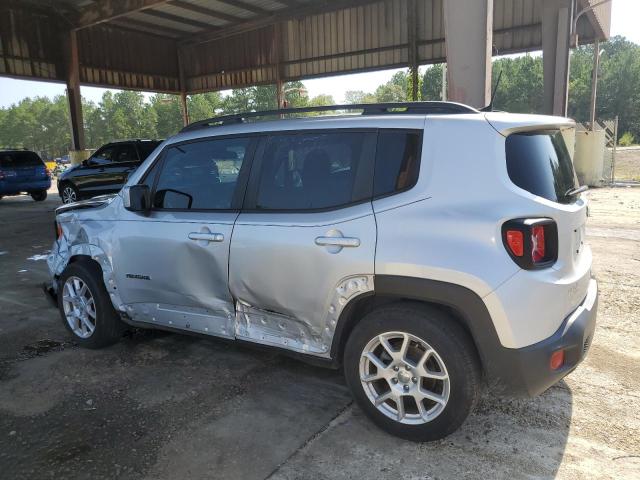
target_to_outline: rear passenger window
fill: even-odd
[[[370,178],[368,193],[366,187],[366,168],[362,168],[375,134],[366,132],[324,133],[311,132],[309,133],[275,136],[270,138],[262,158],[262,166],[256,204],[257,209],[278,210],[296,210],[323,209],[341,206],[368,198],[370,194]]]
[[[167,150],[163,165],[158,179],[153,198],[153,207],[163,209],[231,209],[237,181],[249,143],[248,138],[234,138],[232,139],[208,140],[174,146]]]
[[[420,163],[420,146],[421,134],[417,132],[397,131],[380,131],[378,138],[374,179],[374,197],[382,196],[406,190],[414,186],[417,181]]]

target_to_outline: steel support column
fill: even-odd
[[[72,149],[75,151],[80,151],[85,149],[84,127],[80,87],[79,58],[78,49],[77,36],[75,31],[71,31],[68,38],[67,55],[66,90],[70,114],[70,123],[72,143]]]
[[[491,93],[491,64],[493,37],[493,0],[444,0],[445,39],[447,63],[448,99],[478,107],[483,107],[489,104]]]
[[[177,54],[179,77],[180,95],[180,99],[181,111],[183,122],[183,126],[187,126],[190,122],[188,107],[187,86],[186,76],[184,68],[183,52],[180,47],[177,50]]]
[[[568,94],[569,68],[571,25],[573,14],[573,0],[543,0],[542,7],[542,36],[544,83],[544,113],[561,116],[566,116],[567,112]]]
[[[409,47],[409,57],[410,79],[411,84],[410,87],[411,100],[415,101],[419,100],[420,93],[419,90],[419,73],[418,56],[417,33],[417,24],[418,12],[416,0],[408,0],[407,16],[407,20]]]

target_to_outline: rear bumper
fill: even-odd
[[[540,394],[572,372],[584,358],[593,339],[596,321],[598,302],[598,287],[595,279],[590,279],[587,295],[584,300],[563,322],[559,329],[550,337],[542,341],[527,347],[516,349],[504,349],[501,353],[501,366],[492,379],[492,383],[496,382],[504,393],[516,396],[532,396]],[[564,350],[565,358],[563,366],[556,370],[550,370],[550,358],[552,353],[560,349]]]
[[[51,187],[51,180],[49,179],[42,180],[25,182],[0,182],[0,195],[16,195],[24,192],[29,193],[38,191],[47,190]]]

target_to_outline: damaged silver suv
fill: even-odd
[[[584,241],[586,202],[577,183],[567,145],[572,138],[575,123],[565,118],[483,112],[455,103],[427,102],[420,103],[319,107],[221,117],[192,124],[157,148],[117,194],[65,205],[56,211],[56,239],[48,262],[52,277],[51,292],[56,298],[64,324],[82,346],[100,348],[116,342],[127,327],[155,328],[228,338],[275,347],[342,368],[358,405],[381,427],[400,437],[420,441],[439,439],[459,428],[472,409],[484,384],[510,395],[537,395],[571,372],[585,356],[593,337],[597,306],[597,283],[591,276],[591,251]],[[335,109],[336,115],[284,119],[279,117]]]

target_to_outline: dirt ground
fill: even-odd
[[[618,147],[616,154],[615,171],[615,181],[633,181],[640,182],[640,146],[636,146],[634,147]]]
[[[56,311],[48,307],[38,285],[47,278],[44,256],[53,237],[52,212],[59,202],[55,195],[40,205],[26,198],[0,200],[0,398],[0,478],[15,479],[63,478],[180,479],[200,478],[283,479],[440,479],[483,478],[640,479],[640,188],[612,188],[589,191],[591,201],[587,235],[594,253],[594,272],[600,282],[600,305],[596,335],[586,360],[569,377],[539,397],[525,400],[496,399],[487,393],[462,429],[440,442],[414,445],[382,433],[353,405],[340,373],[310,366],[281,355],[216,340],[161,333],[138,333],[107,349],[95,352],[78,348],[62,326]]]

